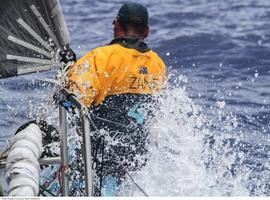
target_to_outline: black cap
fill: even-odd
[[[148,13],[147,8],[140,4],[131,2],[128,2],[121,6],[121,7],[118,12],[117,17],[117,18],[120,22],[137,24],[139,25],[148,26]]]

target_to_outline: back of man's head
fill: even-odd
[[[126,32],[130,31],[134,32],[143,37],[147,37],[149,28],[148,27],[149,16],[148,13],[147,8],[140,4],[132,2],[128,2],[128,3],[123,4],[119,10],[116,18],[118,22],[119,22],[121,26]]]
[[[144,26],[147,27],[148,25],[148,13],[147,8],[140,4],[131,2],[128,2],[121,6],[121,7],[118,12],[117,17],[117,18],[120,22],[127,23]]]

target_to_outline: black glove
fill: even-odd
[[[73,62],[71,61],[76,62],[77,60],[76,55],[72,49],[71,49],[69,45],[65,45],[67,46],[64,46],[63,50],[59,53],[61,60],[60,58],[60,62],[62,62],[66,64],[69,62]]]

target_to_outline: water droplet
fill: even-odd
[[[107,78],[109,78],[109,76],[108,72],[104,72],[104,76]]]
[[[226,104],[225,101],[218,101],[217,100],[216,105],[219,109],[223,109],[224,108]]]
[[[88,88],[90,88],[91,84],[92,83],[88,80],[89,81],[86,81],[85,87]]]

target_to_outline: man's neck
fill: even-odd
[[[131,39],[141,39],[139,40],[144,41],[144,38],[142,38],[136,35],[124,35],[126,36],[118,37],[113,38],[116,39],[124,39],[122,38]]]
[[[134,38],[139,39],[143,41],[144,39],[145,38],[140,35],[136,33],[132,32],[126,32],[128,33],[122,32],[118,32],[120,33],[116,33],[114,39],[123,38]]]
[[[139,38],[122,37],[120,38],[116,38],[112,40],[110,44],[112,45],[113,44],[119,44],[124,47],[129,48],[135,49],[143,53],[147,52],[151,50],[144,41]]]

